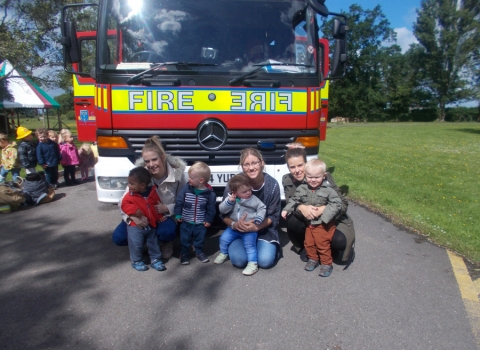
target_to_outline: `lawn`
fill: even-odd
[[[395,223],[400,224],[425,236],[433,242],[457,252],[475,263],[480,263],[480,206],[479,202],[480,178],[480,123],[435,123],[363,123],[332,125],[327,132],[327,140],[321,143],[320,156],[331,170],[338,185],[347,193],[348,197],[374,210],[382,213]]]

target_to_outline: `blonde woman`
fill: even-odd
[[[163,148],[160,140],[157,136],[153,136],[146,141],[142,151],[142,157],[137,162],[136,166],[143,166],[149,171],[152,176],[152,185],[156,186],[161,202],[155,206],[157,212],[167,217],[167,219],[157,225],[156,233],[162,253],[162,258],[168,259],[172,256],[173,251],[171,242],[175,239],[176,233],[176,221],[173,219],[176,197],[181,188],[185,185],[186,181],[184,174],[186,165],[184,161],[179,158],[168,155]],[[115,244],[122,246],[127,245],[127,223],[134,221],[137,226],[147,226],[149,221],[127,216],[124,213],[123,220],[113,232],[112,239]],[[120,200],[119,206],[121,206]]]

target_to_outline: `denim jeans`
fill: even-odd
[[[46,177],[46,181],[51,185],[56,185],[58,182],[58,165],[56,166],[48,167],[44,168],[45,175]]]
[[[257,239],[258,266],[265,269],[271,268],[280,257],[280,250],[275,243],[271,243],[266,241]],[[237,239],[232,242],[228,248],[228,253],[230,260],[235,267],[239,268],[243,268],[247,265],[248,261],[247,254],[245,248],[241,239]]]
[[[229,247],[231,243],[237,239],[241,239],[243,243],[247,257],[248,262],[253,262],[257,263],[257,236],[258,236],[257,232],[248,232],[244,233],[231,229],[229,226],[223,233],[220,238],[220,253],[228,254]]]
[[[193,244],[196,254],[202,253],[204,245],[205,240],[206,228],[203,224],[191,224],[186,222],[182,222],[180,226],[181,255],[188,255],[190,251],[190,246]]]
[[[15,183],[17,179],[17,176],[19,176],[21,168],[13,168],[9,170],[7,170],[3,167],[1,167],[0,173],[0,177],[5,179],[4,180],[6,181],[6,178],[9,172],[13,173],[12,174],[12,179]]]
[[[165,242],[173,241],[176,236],[176,222],[170,217],[166,220],[157,224],[155,231],[158,241]],[[127,229],[128,225],[123,221],[121,222],[114,231],[112,235],[112,239],[113,243],[119,246],[124,246],[128,245],[128,240]]]
[[[130,254],[130,258],[132,262],[141,261],[143,256],[143,245],[146,240],[149,255],[151,260],[157,259],[161,259],[161,253],[158,245],[157,238],[154,227],[146,230],[140,227],[136,226],[127,226],[128,236],[128,243]]]

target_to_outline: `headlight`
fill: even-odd
[[[100,188],[104,189],[119,190],[125,190],[127,186],[128,182],[126,177],[105,177],[101,176],[97,178],[97,182],[98,182]]]

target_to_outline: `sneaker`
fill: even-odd
[[[215,259],[214,262],[216,264],[221,264],[227,260],[228,256],[228,254],[220,253],[219,254]]]
[[[206,263],[210,261],[206,255],[202,252],[201,252],[197,254],[196,254],[198,261],[199,259],[202,263]]]
[[[134,269],[138,271],[146,271],[150,268],[147,267],[143,261],[135,261],[137,262],[132,262],[132,264],[131,264]]]
[[[310,259],[308,259],[307,263],[304,268],[307,271],[312,271],[319,266],[319,261],[314,260]]]
[[[321,264],[319,270],[319,276],[324,277],[329,277],[333,270],[333,266],[331,265],[325,265]]]
[[[246,267],[242,272],[242,274],[246,276],[250,276],[254,274],[258,271],[258,267],[257,263],[252,262],[248,262],[247,266]]]
[[[307,256],[306,249],[304,249],[300,252],[299,256],[300,254],[300,258],[302,262],[308,262],[308,258]]]
[[[164,264],[161,260],[157,259],[155,259],[151,261],[151,267],[158,271],[162,271],[166,270],[166,268]]]
[[[173,251],[172,242],[160,242],[160,247],[162,255],[162,258],[167,259],[171,258],[172,254],[173,256]]]
[[[189,256],[187,255],[181,255],[180,257],[180,261],[182,265],[186,265],[190,264],[189,260]]]
[[[0,214],[9,213],[11,212],[11,206],[7,204],[5,205],[0,205]]]

